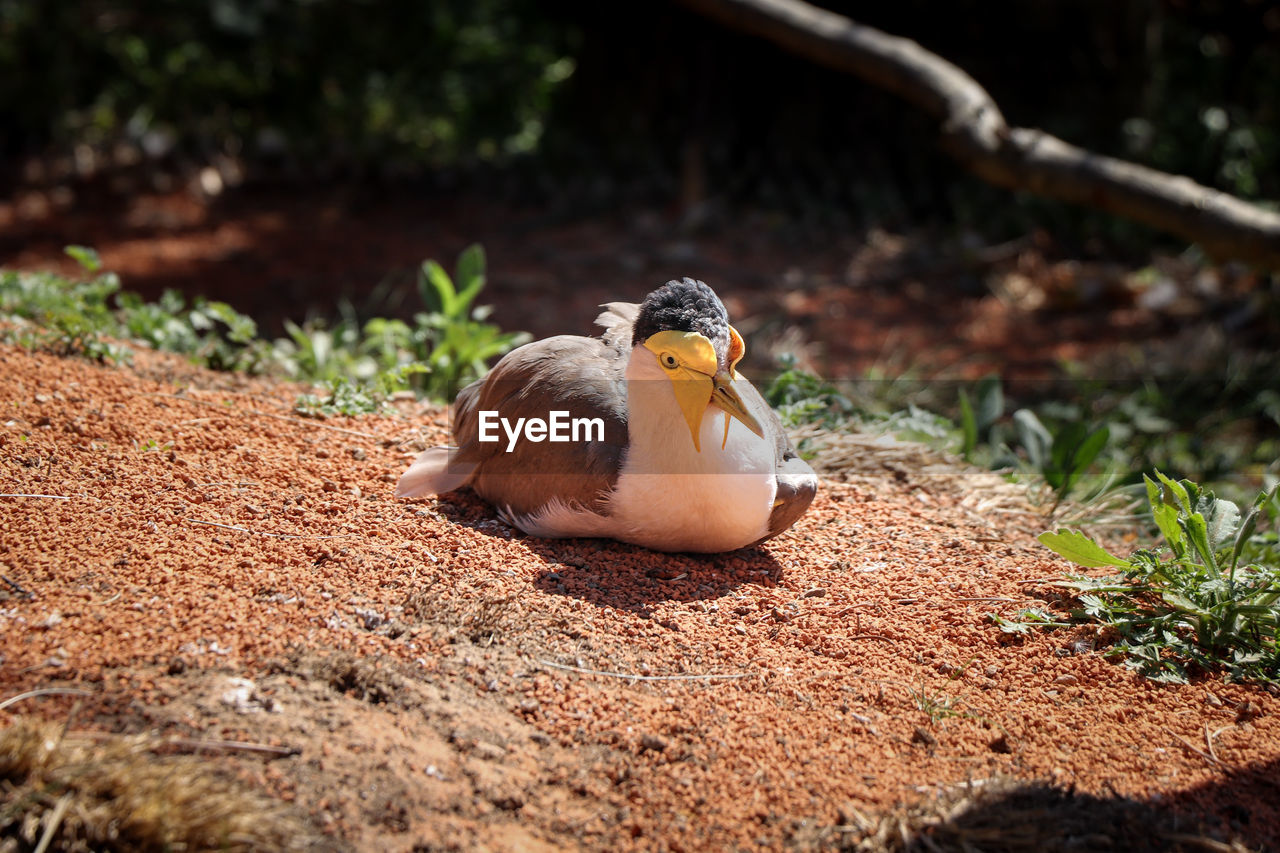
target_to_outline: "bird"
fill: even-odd
[[[804,514],[817,492],[817,476],[786,435],[780,419],[750,382],[736,371],[746,346],[712,287],[686,276],[655,289],[640,303],[608,302],[595,322],[605,330],[600,337],[560,335],[525,344],[508,353],[485,375],[457,395],[450,423],[455,445],[425,449],[399,479],[396,497],[411,498],[443,494],[466,486],[497,509],[500,519],[530,536],[546,538],[608,538],[663,552],[723,553],[751,546],[785,532]]]

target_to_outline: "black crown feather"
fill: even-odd
[[[671,330],[700,333],[710,340],[719,355],[726,352],[729,344],[729,325],[727,312],[722,302],[712,289],[703,282],[686,277],[679,281],[670,281],[647,296],[641,306],[632,330],[632,347],[640,344],[657,332]]]

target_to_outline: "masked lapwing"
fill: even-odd
[[[600,338],[562,335],[527,344],[505,355],[487,375],[459,392],[451,421],[456,446],[426,449],[402,476],[395,494],[407,498],[444,493],[466,486],[497,508],[503,520],[534,537],[606,537],[662,551],[725,552],[776,536],[791,527],[811,503],[818,485],[814,471],[797,454],[779,420],[756,389],[734,369],[746,350],[720,299],[708,285],[685,277],[651,292],[642,304],[614,302],[596,320],[605,330]]]

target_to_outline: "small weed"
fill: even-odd
[[[132,354],[126,349],[104,339],[120,331],[108,301],[120,288],[119,278],[112,273],[97,274],[89,281],[75,282],[51,273],[0,271],[0,314],[21,321],[4,333],[5,339],[27,348],[47,351],[62,355],[82,355],[97,361],[126,362]],[[88,272],[98,273],[101,265],[96,253],[82,247],[68,247],[68,254],[77,259]]]
[[[1156,479],[1144,478],[1152,516],[1166,546],[1161,549],[1140,549],[1127,558],[1117,557],[1078,531],[1063,529],[1042,534],[1039,540],[1054,552],[1086,568],[1119,568],[1120,575],[1104,578],[1079,577],[1057,584],[1073,591],[1081,607],[1071,613],[1069,624],[1094,623],[1109,626],[1120,638],[1107,654],[1125,659],[1127,664],[1156,681],[1185,683],[1192,672],[1224,670],[1231,679],[1280,682],[1280,646],[1276,645],[1280,617],[1280,550],[1275,529],[1258,531],[1260,521],[1273,525],[1277,515],[1277,486],[1260,493],[1243,516],[1237,506],[1188,480],[1176,481],[1156,471]],[[996,618],[1003,631],[1025,632],[1029,624],[1037,627],[1064,625],[1046,616],[1018,621]]]
[[[427,366],[414,362],[380,373],[369,383],[360,383],[341,378],[324,383],[328,393],[324,396],[313,394],[300,394],[295,403],[295,411],[306,416],[323,417],[338,415],[349,416],[378,413],[386,410],[390,399],[395,393],[409,388],[410,377],[427,371]]]
[[[80,355],[101,361],[127,362],[133,352],[115,340],[136,341],[158,350],[186,354],[196,363],[213,369],[251,371],[275,370],[292,378],[324,385],[325,393],[303,395],[296,401],[299,412],[315,416],[364,414],[382,410],[391,394],[413,389],[444,401],[463,384],[485,374],[489,359],[505,353],[529,339],[527,333],[506,333],[485,321],[491,308],[472,305],[485,284],[485,255],[475,244],[462,253],[452,278],[434,260],[423,263],[417,286],[427,310],[416,315],[412,325],[398,319],[374,317],[362,325],[348,306],[335,324],[284,322],[288,337],[271,342],[258,338],[255,322],[224,303],[197,298],[189,304],[177,291],[167,291],[154,303],[121,289],[117,275],[103,271],[100,257],[91,249],[72,245],[66,250],[92,277],[80,282],[53,274],[0,271],[0,316],[11,320],[0,332],[0,339],[64,355]]]
[[[967,713],[959,709],[959,700],[943,692],[934,694],[927,691],[922,682],[918,689],[909,687],[907,691],[917,709],[925,713],[934,725],[944,718],[962,716]]]
[[[1083,478],[1109,446],[1111,431],[1108,426],[1088,426],[1074,408],[1066,405],[1045,406],[1056,415],[1048,419],[1052,429],[1032,410],[1021,407],[1006,417],[1006,401],[1000,379],[991,375],[979,381],[970,392],[963,387],[958,390],[958,415],[955,421],[902,397],[906,383],[866,382],[873,389],[870,394],[844,393],[835,385],[796,367],[793,359],[783,357],[780,373],[765,390],[765,399],[778,410],[787,428],[813,422],[829,430],[856,428],[891,434],[901,439],[921,442],[940,449],[958,450],[967,462],[1025,477],[1030,484],[1045,483],[1055,496],[1046,514],[1052,516],[1066,497],[1079,494]],[[1116,477],[1107,475],[1083,500],[1092,500],[1110,488]]]
[[[82,282],[49,273],[0,272],[0,314],[26,321],[5,333],[8,339],[28,348],[40,349],[64,355],[81,355],[98,361],[121,363],[131,360],[131,350],[111,339],[140,341],[156,349],[191,355],[196,362],[218,369],[252,369],[260,361],[265,343],[255,340],[256,327],[251,319],[234,311],[227,304],[198,299],[189,307],[182,295],[168,290],[158,302],[147,303],[135,294],[120,291],[120,280],[114,273],[101,271],[101,259],[92,249],[72,245],[65,250],[93,277]]]
[[[492,312],[491,306],[471,307],[486,282],[484,251],[479,245],[471,245],[460,256],[452,279],[436,261],[425,261],[420,270],[417,285],[427,311],[415,315],[416,328],[407,331],[419,360],[427,366],[425,391],[432,399],[451,399],[462,385],[484,375],[489,359],[503,354],[528,341],[531,337],[525,332],[503,333],[497,325],[483,322]],[[374,329],[369,338],[383,346],[405,334],[406,330],[389,323],[383,327]]]
[[[256,340],[257,328],[252,319],[235,311],[226,303],[198,298],[189,306],[178,291],[166,290],[157,302],[144,302],[136,293],[124,292],[117,294],[117,316],[122,329],[120,336],[144,342],[154,349],[191,356],[198,363],[217,370],[257,370],[265,360],[268,347],[265,341]]]
[[[794,356],[785,353],[779,360],[780,372],[764,390],[764,397],[771,407],[777,410],[785,426],[793,427],[808,423],[817,423],[829,428],[840,427],[856,411],[853,402],[833,385],[817,376],[798,367]]]
[[[393,318],[375,317],[360,325],[351,310],[344,310],[342,319],[331,327],[321,323],[285,324],[289,338],[275,342],[276,360],[291,377],[328,384],[330,393],[326,399],[311,394],[299,399],[298,410],[311,414],[355,414],[378,410],[388,394],[411,388],[437,401],[449,401],[461,386],[485,374],[490,360],[529,340],[527,332],[503,333],[498,326],[484,322],[492,309],[472,304],[485,285],[485,255],[477,244],[463,251],[452,279],[436,261],[424,261],[418,275],[418,290],[427,310],[416,314],[412,324]]]
[[[959,424],[961,432],[960,452],[967,462],[981,461],[993,468],[1025,468],[1039,476],[1053,492],[1054,500],[1047,514],[1052,516],[1107,447],[1110,439],[1109,426],[1088,426],[1070,407],[1058,406],[1060,417],[1054,419],[1055,429],[1051,430],[1033,410],[1026,408],[1015,409],[1010,418],[1011,433],[1003,420],[1005,404],[1002,386],[998,377],[988,376],[978,382],[973,401],[963,387],[959,392]],[[1104,479],[1103,491],[1112,483]]]

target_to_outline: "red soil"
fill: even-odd
[[[1280,736],[1277,700],[1266,690],[1205,679],[1184,687],[1157,686],[1102,658],[1087,636],[1058,632],[1010,640],[984,618],[1052,597],[1045,581],[1068,568],[1031,538],[1039,523],[1029,513],[974,508],[988,480],[958,468],[950,488],[911,466],[870,464],[849,483],[826,481],[812,509],[789,533],[754,550],[711,557],[665,555],[606,541],[540,541],[516,534],[467,493],[414,503],[391,498],[394,482],[417,448],[445,438],[441,413],[310,422],[290,414],[294,389],[188,368],[175,359],[139,352],[134,369],[110,367],[0,347],[0,469],[6,495],[0,498],[0,698],[43,686],[76,686],[91,691],[72,720],[80,726],[127,732],[146,730],[289,746],[299,754],[270,761],[251,753],[218,759],[295,803],[337,847],[662,848],[833,846],[857,836],[857,820],[977,780],[1045,781],[1110,800],[1131,797],[1179,829],[1274,849],[1280,842],[1280,804],[1275,785]],[[29,699],[5,711],[66,719],[71,698]]]

